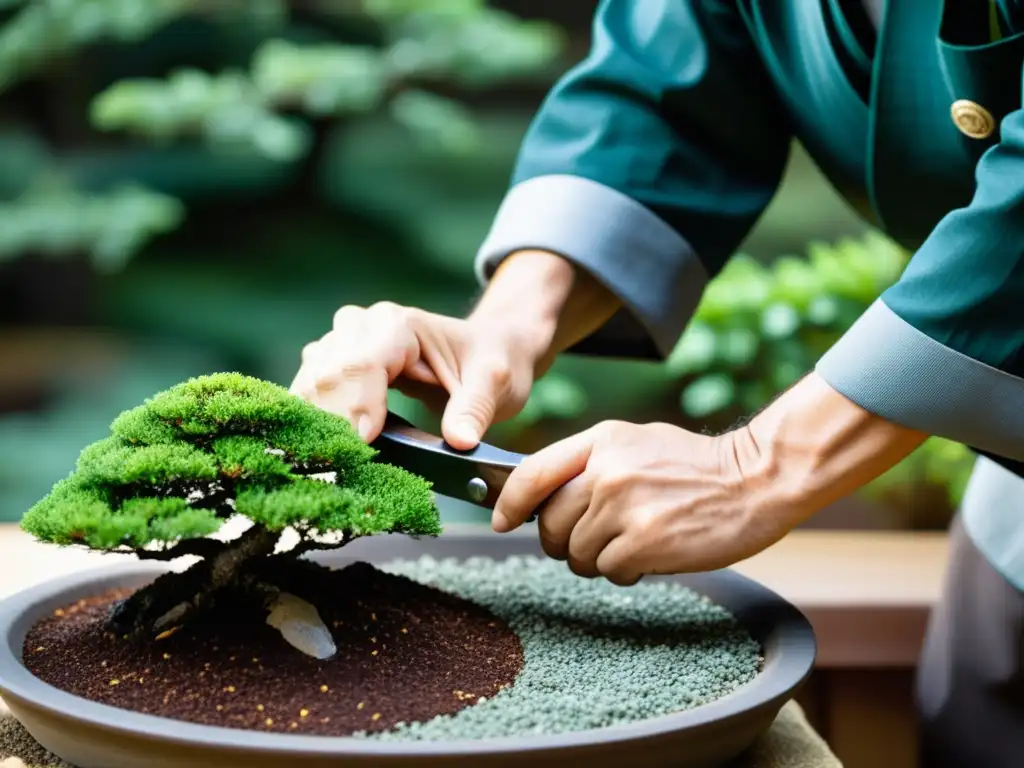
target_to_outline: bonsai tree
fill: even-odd
[[[167,561],[191,554],[202,559],[183,572],[165,574],[118,604],[110,618],[113,631],[138,637],[168,632],[212,607],[221,597],[252,599],[269,609],[283,592],[274,575],[284,576],[305,551],[338,548],[361,536],[383,533],[436,536],[441,532],[440,519],[428,482],[400,468],[372,461],[377,452],[362,442],[346,420],[323,411],[274,384],[232,373],[197,377],[158,394],[113,420],[111,435],[83,449],[74,471],[26,513],[21,526],[40,540],[60,545],[81,545],[95,550],[132,553],[142,559]],[[209,538],[234,516],[246,517],[252,524],[235,539]],[[298,532],[299,542],[288,551],[275,553],[286,528]]]

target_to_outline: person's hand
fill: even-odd
[[[757,445],[740,438],[742,431],[717,437],[698,435],[668,424],[637,425],[623,422],[606,422],[550,446],[530,456],[511,474],[495,506],[492,525],[500,533],[521,526],[539,507],[538,526],[542,546],[547,556],[566,561],[573,571],[583,577],[604,577],[617,584],[630,586],[646,574],[669,574],[711,570],[728,566],[759,552],[781,538],[800,521],[782,505],[776,505],[778,488],[767,494],[774,478],[758,458]]]
[[[521,410],[532,388],[537,360],[549,345],[550,338],[523,323],[503,322],[482,317],[458,319],[390,303],[379,303],[367,308],[345,305],[334,314],[332,331],[304,347],[300,368],[290,390],[323,409],[347,418],[366,442],[372,442],[381,431],[387,412],[387,391],[391,386],[443,413],[441,425],[443,438],[457,449],[473,449],[493,422],[509,419]]]
[[[441,436],[456,449],[467,450],[476,446],[493,423],[514,417],[525,405],[535,379],[546,371],[557,354],[600,327],[620,306],[619,300],[599,282],[557,254],[531,250],[514,252],[501,263],[472,314],[464,320],[385,302],[366,308],[345,305],[334,314],[332,331],[303,349],[301,365],[290,390],[323,409],[347,418],[368,443],[379,435],[386,416],[389,387],[422,401],[441,416]]]

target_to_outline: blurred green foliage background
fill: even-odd
[[[232,369],[287,384],[295,373],[301,345],[325,332],[338,305],[386,300],[463,314],[477,295],[470,264],[504,192],[526,122],[555,78],[586,52],[594,0],[567,4],[462,0],[0,0],[0,520],[15,520],[71,468],[81,447],[105,434],[112,417],[158,390],[198,373]],[[539,383],[523,415],[490,436],[503,445],[527,451],[604,418],[671,421],[696,429],[721,429],[760,407],[799,377],[901,270],[907,255],[867,228],[831,190],[797,146],[783,188],[734,261],[711,285],[689,330],[667,365],[566,357]],[[945,526],[973,459],[962,446],[934,440],[867,490],[877,503],[841,525]],[[417,405],[396,397],[394,407],[422,421]]]

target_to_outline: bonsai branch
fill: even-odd
[[[228,544],[214,539],[200,538],[185,540],[165,549],[155,550],[138,549],[133,552],[141,560],[169,561],[184,556],[198,556],[204,558],[210,558],[219,554],[228,548]]]
[[[292,473],[304,476],[331,473],[337,471],[334,467],[328,463],[300,462],[292,462]]]
[[[345,546],[359,536],[349,531],[344,531],[340,540],[336,541],[328,542],[319,541],[312,538],[306,538],[299,542],[288,554],[295,557],[299,557],[304,554],[311,551],[319,551],[336,549]]]

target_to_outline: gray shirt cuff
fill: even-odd
[[[653,346],[657,354],[665,358],[671,353],[697,306],[709,276],[690,244],[652,211],[617,190],[585,178],[568,175],[546,175],[515,184],[504,199],[490,231],[476,256],[475,271],[480,283],[486,283],[504,258],[516,251],[528,249],[544,250],[558,254],[591,274],[620,299],[626,309],[625,317],[616,317],[605,330],[611,347],[642,353],[643,346]],[[602,352],[597,333],[588,345],[596,352]]]
[[[832,387],[864,409],[902,426],[960,442],[972,448],[1015,460],[1024,459],[1024,379],[989,366],[941,344],[903,320],[879,298],[817,363],[816,371]]]

